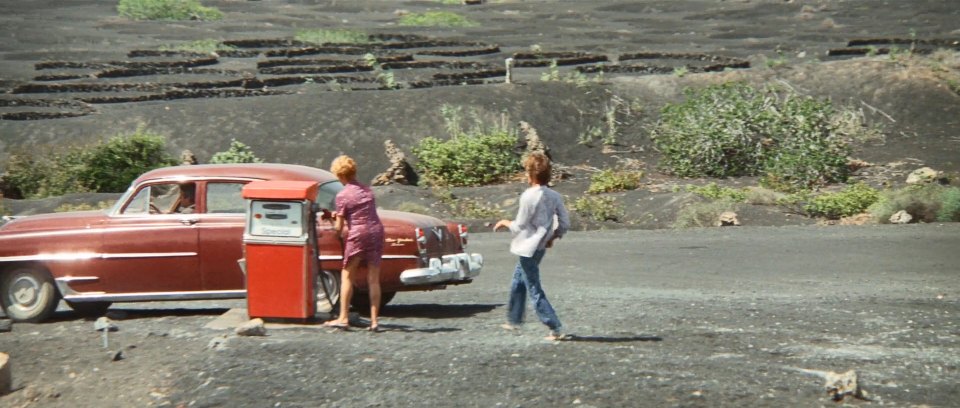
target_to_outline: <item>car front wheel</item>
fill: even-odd
[[[0,301],[8,317],[15,321],[22,322],[38,322],[47,318],[56,310],[60,296],[54,285],[52,277],[44,270],[35,266],[17,267],[0,277]]]

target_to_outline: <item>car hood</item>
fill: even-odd
[[[0,226],[0,234],[19,232],[29,232],[85,228],[91,225],[101,223],[106,217],[105,212],[98,210],[87,211],[60,213],[40,214],[16,218]]]

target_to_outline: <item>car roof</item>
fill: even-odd
[[[245,163],[243,164],[222,164],[184,165],[154,169],[143,174],[134,181],[135,185],[145,181],[159,179],[176,179],[180,178],[189,179],[216,178],[242,178],[268,180],[314,181],[323,182],[338,180],[333,174],[327,171],[311,167],[299,165],[274,163]]]

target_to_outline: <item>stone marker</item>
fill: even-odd
[[[9,357],[6,353],[0,352],[0,395],[4,395],[10,393],[12,390],[12,375]]]
[[[889,222],[893,224],[906,224],[911,222],[913,218],[909,213],[904,210],[900,210],[889,217]]]
[[[264,321],[259,318],[254,318],[236,328],[235,333],[240,336],[266,336],[266,330],[264,326]]]

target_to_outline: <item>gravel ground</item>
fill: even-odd
[[[313,325],[267,325],[267,337],[237,337],[231,331],[205,328],[231,308],[244,308],[244,301],[114,305],[111,311],[120,330],[110,333],[108,349],[91,321],[76,317],[66,307],[48,324],[16,324],[12,333],[0,334],[0,348],[11,354],[17,392],[0,398],[4,406],[425,406],[745,406],[812,406],[833,405],[817,372],[856,370],[866,400],[848,396],[844,401],[858,405],[951,406],[960,398],[960,336],[957,267],[960,224],[895,227],[799,227],[719,229],[688,231],[608,231],[571,233],[545,258],[544,286],[573,339],[561,342],[545,341],[546,328],[534,321],[515,333],[500,329],[513,258],[506,253],[507,234],[474,234],[471,248],[486,255],[485,271],[473,284],[434,292],[401,293],[384,311],[381,334],[364,331],[362,316],[350,331],[333,331]]]

